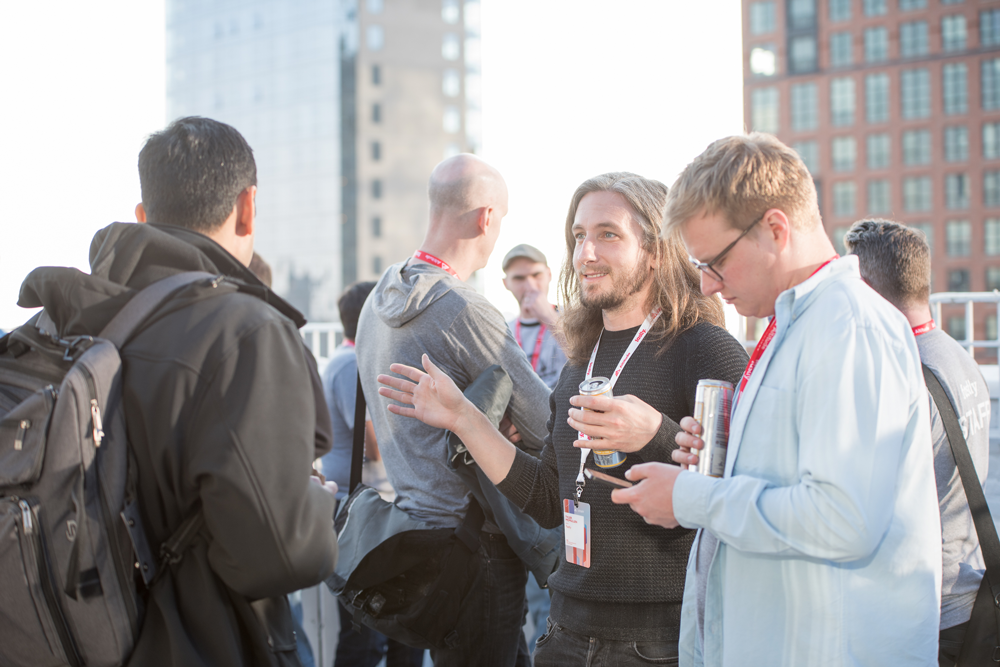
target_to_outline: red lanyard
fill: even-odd
[[[918,336],[928,332],[936,328],[936,322],[932,319],[927,322],[916,327],[912,327],[912,331],[914,336]]]
[[[356,347],[356,342],[349,339],[344,339],[342,343],[343,346],[348,347]]]
[[[772,317],[763,335],[756,345],[737,389],[736,394],[736,400],[738,401],[750,378],[757,363],[773,339],[776,333],[776,317]],[[810,278],[831,262],[839,258],[839,254],[836,255],[822,264],[809,276]]]
[[[546,330],[546,326],[544,324],[540,324],[539,331],[532,354],[531,361],[531,368],[537,373],[540,351],[544,334]],[[515,335],[518,346],[523,348],[521,340],[521,320],[517,318],[515,328]]]
[[[413,254],[414,258],[424,261],[450,273],[454,277],[459,278],[457,272],[448,264],[442,260],[430,254],[420,250],[418,250]]]

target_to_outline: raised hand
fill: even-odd
[[[475,409],[449,377],[429,360],[425,353],[422,357],[422,364],[426,372],[413,367],[401,364],[393,364],[389,367],[391,372],[404,376],[403,378],[380,374],[377,379],[379,383],[385,386],[379,388],[379,394],[405,405],[390,404],[387,409],[394,414],[417,419],[433,427],[457,431],[458,424],[468,408]]]
[[[635,452],[642,448],[652,440],[662,424],[662,414],[641,400],[631,395],[611,398],[597,396],[575,396],[570,399],[571,405],[578,406],[569,409],[567,421],[571,428],[596,438],[601,438],[599,443],[589,440],[575,440],[574,447],[605,449],[626,452]]]

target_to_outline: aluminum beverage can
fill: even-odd
[[[699,463],[688,466],[691,470],[713,477],[722,477],[724,473],[730,425],[730,418],[734,389],[731,383],[721,380],[703,379],[698,382],[696,390],[695,406],[693,418],[701,425],[704,447],[699,453]]]
[[[583,396],[604,396],[608,398],[613,398],[611,382],[609,378],[598,376],[583,381],[579,386],[579,393]],[[613,450],[601,450],[593,449],[595,466],[602,468],[612,468],[622,464],[627,459],[626,454]]]

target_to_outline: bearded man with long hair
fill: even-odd
[[[553,598],[547,632],[536,642],[534,666],[590,664],[587,659],[622,665],[669,661],[676,657],[685,568],[694,533],[682,528],[665,530],[646,524],[637,514],[610,501],[610,488],[585,479],[582,468],[595,466],[590,438],[601,438],[598,450],[616,450],[625,456],[624,462],[603,471],[621,480],[636,463],[670,461],[681,418],[693,413],[697,381],[708,378],[738,382],[748,358],[739,343],[723,329],[722,302],[700,293],[698,272],[688,260],[676,235],[659,234],[668,190],[662,183],[621,171],[588,179],[574,193],[566,220],[567,261],[559,277],[563,313],[560,326],[569,359],[550,397],[549,435],[539,460],[518,449],[488,422],[425,355],[424,371],[396,364],[391,369],[411,380],[380,376],[382,394],[413,407],[390,405],[390,411],[456,432],[497,488],[545,527],[566,526],[567,558],[549,580]],[[612,397],[579,395],[579,386],[586,377],[616,378]]]

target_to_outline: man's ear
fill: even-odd
[[[769,240],[774,243],[780,253],[788,244],[790,240],[791,228],[791,223],[785,212],[779,209],[771,209],[765,214],[764,221],[764,226]]]
[[[237,236],[253,236],[255,228],[255,198],[257,190],[257,186],[251,186],[241,192],[237,199],[236,208],[237,215],[235,232]]]
[[[147,223],[145,208],[141,202],[136,205],[135,214],[137,222],[142,223]]]
[[[493,209],[490,207],[481,207],[478,211],[477,224],[480,235],[485,235],[488,233],[489,227],[492,222],[492,215]]]

